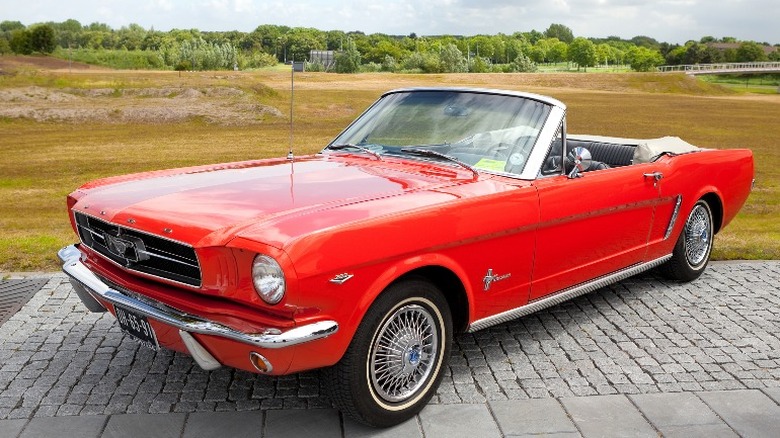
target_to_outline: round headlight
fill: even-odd
[[[264,255],[257,255],[254,259],[252,269],[253,283],[256,291],[261,298],[268,304],[276,304],[281,301],[285,293],[286,285],[283,271],[278,263],[271,257]]]

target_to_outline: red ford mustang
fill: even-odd
[[[359,421],[380,427],[399,423],[419,412],[435,392],[446,367],[453,335],[505,322],[655,267],[673,279],[688,281],[699,278],[708,263],[714,235],[732,220],[750,193],[754,170],[750,150],[703,150],[674,137],[648,140],[566,135],[566,105],[549,97],[508,91],[452,88],[399,89],[385,94],[319,154],[169,170],[102,179],[80,187],[68,197],[70,220],[81,241],[58,252],[77,293],[90,311],[112,311],[125,332],[150,348],[167,348],[189,354],[205,370],[226,366],[277,376],[322,367],[335,405]]]

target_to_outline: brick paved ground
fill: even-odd
[[[628,280],[523,319],[457,338],[449,369],[432,404],[494,404],[507,400],[562,398],[574,396],[611,394],[632,395],[780,387],[780,262],[712,264],[700,280],[687,284],[669,283],[649,275]],[[228,368],[205,373],[187,356],[167,351],[152,353],[124,337],[109,314],[90,314],[84,309],[63,274],[57,274],[21,311],[0,327],[0,420],[59,416],[145,413],[183,413],[256,410],[330,408],[316,372],[278,378],[262,377]]]

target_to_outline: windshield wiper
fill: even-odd
[[[354,144],[344,143],[346,144],[336,144],[328,145],[325,149],[335,150],[352,149],[356,149],[374,156],[377,160],[382,161],[381,155],[377,152],[362,146]]]
[[[450,161],[456,164],[469,170],[474,174],[474,178],[477,178],[479,175],[478,171],[473,167],[466,163],[452,156],[430,149],[414,148],[407,147],[400,149],[401,152],[424,156],[432,157],[436,157]]]

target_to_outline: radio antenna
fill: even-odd
[[[295,63],[293,55],[291,70],[291,88],[290,111],[290,140],[289,151],[287,157],[288,160],[294,160],[293,145],[293,118],[294,88],[294,83]]]

